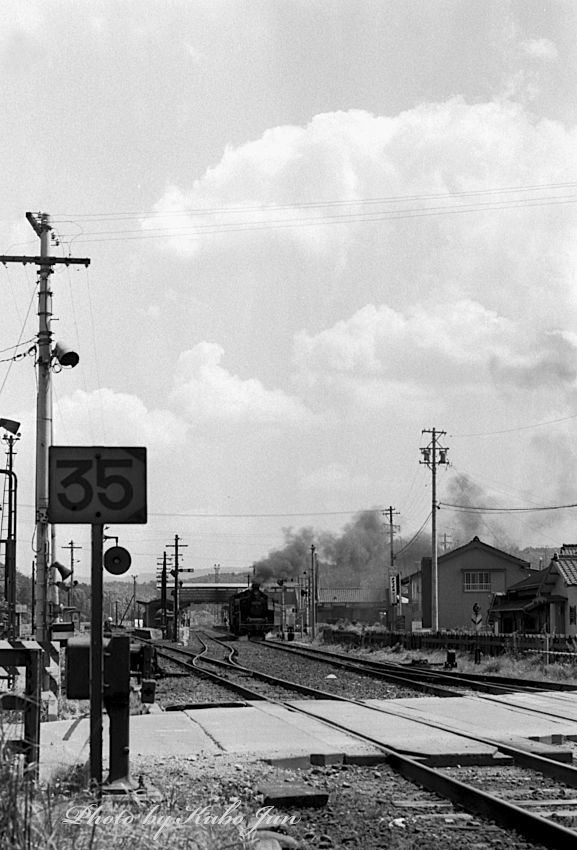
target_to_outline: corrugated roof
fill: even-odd
[[[358,603],[377,602],[368,593],[360,588],[319,588],[318,593],[318,603],[329,604]]]

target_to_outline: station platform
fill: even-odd
[[[299,767],[343,761],[360,764],[376,763],[384,758],[379,747],[359,739],[354,733],[369,735],[383,745],[435,765],[468,764],[491,764],[503,759],[496,746],[471,740],[458,733],[479,734],[499,742],[528,739],[555,746],[568,739],[577,741],[577,696],[550,692],[497,697],[477,696],[454,698],[421,697],[395,700],[369,700],[363,705],[327,700],[299,700],[289,704],[307,711],[306,716],[279,705],[256,702],[243,706],[209,706],[169,712],[158,711],[130,717],[130,753],[131,765],[139,756],[194,757],[202,754],[225,753]],[[42,723],[40,779],[46,782],[74,765],[86,763],[89,758],[89,718]],[[103,717],[103,756],[106,767],[108,755],[108,718]],[[452,731],[435,730],[421,721],[438,722]],[[325,725],[323,719],[334,721],[344,728],[338,729]]]

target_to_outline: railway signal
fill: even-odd
[[[48,501],[47,522],[54,524],[86,523],[91,525],[91,584],[90,687],[90,779],[100,787],[102,780],[103,647],[103,545],[105,524],[147,523],[146,466],[146,449],[129,447],[50,446],[48,462]],[[121,547],[113,547],[107,567],[118,574],[123,571],[130,556]],[[129,727],[126,717],[122,724],[123,736]],[[119,778],[110,770],[109,782]],[[128,743],[123,739],[123,746],[127,759]]]

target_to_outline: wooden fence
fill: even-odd
[[[0,711],[14,711],[21,712],[23,716],[23,738],[16,740],[6,740],[2,742],[14,752],[23,753],[30,778],[38,778],[40,742],[41,697],[43,673],[43,648],[35,642],[19,641],[14,644],[0,640],[0,667],[8,671],[8,677],[12,677],[18,668],[25,668],[25,687],[24,694],[16,694],[10,691],[0,693]]]
[[[574,636],[539,634],[504,634],[498,635],[486,633],[452,632],[429,633],[425,632],[401,632],[373,631],[355,632],[324,627],[322,631],[322,639],[324,643],[341,645],[357,648],[378,648],[399,646],[407,650],[445,651],[449,649],[473,653],[478,649],[484,656],[497,656],[505,654],[518,655],[528,655],[537,653],[544,656],[546,661],[556,660],[577,661],[577,640]]]

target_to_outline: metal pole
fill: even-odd
[[[49,278],[52,273],[52,268],[49,264],[41,265],[39,271],[38,317],[39,323],[37,357],[36,462],[36,544],[37,548],[36,593],[36,637],[41,642],[48,640],[48,576],[50,556],[50,536],[47,516],[48,506],[48,454],[51,436],[52,416],[51,389],[51,340],[52,294],[49,287]],[[40,257],[46,259],[49,255],[49,234],[51,229],[48,215],[42,214],[40,218]]]
[[[9,513],[7,535],[5,542],[5,596],[8,609],[8,639],[12,641],[16,636],[16,535],[17,478],[12,468],[0,471],[9,477],[8,487],[9,497]],[[11,459],[9,455],[9,462],[11,467]]]
[[[90,653],[90,774],[91,780],[99,790],[102,783],[102,723],[103,701],[103,525],[93,524],[91,528],[91,630]]]

